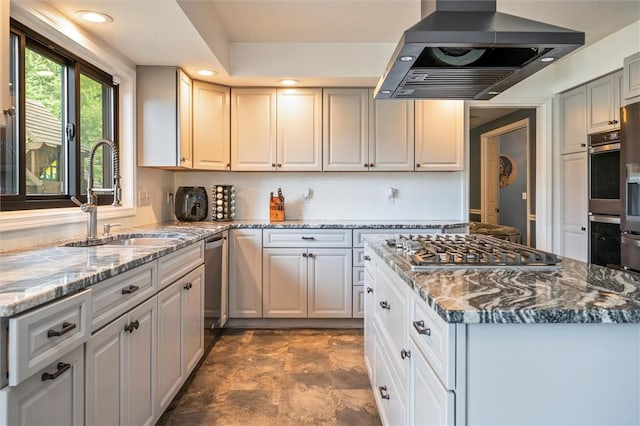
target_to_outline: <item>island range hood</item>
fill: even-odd
[[[503,13],[496,12],[496,0],[436,0],[436,11],[405,31],[375,90],[375,99],[449,99],[488,100],[584,44],[584,33]]]

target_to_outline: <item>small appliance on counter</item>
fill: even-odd
[[[212,220],[217,221],[231,221],[236,217],[235,196],[235,189],[233,185],[213,185],[212,192]]]
[[[208,211],[208,200],[205,188],[196,186],[180,186],[176,193],[174,211],[177,219],[181,221],[200,221],[206,218]]]
[[[273,192],[270,193],[269,212],[269,216],[270,222],[283,222],[285,219],[285,214],[284,197],[281,188],[278,188],[278,192],[275,196]]]

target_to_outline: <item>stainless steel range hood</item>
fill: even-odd
[[[405,31],[375,91],[375,99],[403,98],[488,100],[584,44],[584,33],[498,12],[495,0],[436,0],[436,11]]]

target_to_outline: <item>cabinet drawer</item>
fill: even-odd
[[[77,294],[16,317],[9,320],[9,386],[15,386],[54,361],[85,342],[90,335],[90,323],[89,306],[91,290],[85,290]]]
[[[363,267],[354,267],[353,270],[352,282],[353,286],[360,286],[364,285],[365,268]]]
[[[416,229],[404,228],[384,228],[372,229],[366,228],[368,229],[353,229],[353,247],[364,247],[364,236],[368,235],[377,234],[389,235],[389,238],[392,238],[392,235],[405,234],[431,234],[442,233],[442,228],[420,228]]]
[[[365,266],[364,256],[365,256],[364,252],[364,248],[354,248],[353,251],[353,265],[354,267],[358,267]]]
[[[407,412],[406,407],[406,403],[407,399],[404,390],[394,372],[392,367],[380,342],[381,336],[375,332],[374,354],[374,387],[373,391],[382,423],[391,426],[407,424],[406,419]],[[376,326],[376,332],[378,331]]]
[[[92,332],[93,332],[104,326],[114,319],[123,314],[152,296],[156,292],[157,286],[157,263],[154,261],[106,280],[94,286],[91,299]]]
[[[409,331],[410,336],[447,389],[455,389],[455,326],[447,323],[440,318],[425,302],[416,295],[412,295],[411,300]]]
[[[365,292],[364,286],[354,286],[352,289],[352,318],[364,318]]]
[[[263,232],[263,247],[351,247],[352,237],[352,230],[336,229],[265,229]]]
[[[204,263],[204,242],[200,241],[159,259],[158,263],[159,285],[158,289],[160,290],[191,271],[200,265]]]

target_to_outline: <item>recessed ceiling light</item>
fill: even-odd
[[[74,13],[82,19],[89,22],[96,23],[105,23],[112,22],[113,18],[106,14],[100,12],[88,10],[79,10]]]
[[[40,70],[35,72],[35,74],[38,76],[45,77],[49,77],[54,76],[54,72],[49,70]]]
[[[216,74],[216,71],[208,69],[201,69],[197,71],[197,75],[198,74],[202,76],[212,76]]]
[[[496,95],[500,93],[499,91],[490,91],[488,92],[487,93],[487,94],[492,95]]]
[[[551,62],[552,62],[556,60],[558,58],[552,57],[544,57],[539,60],[542,62],[546,62],[544,63]]]
[[[279,81],[282,85],[287,86],[293,86],[298,84],[299,82],[298,80],[292,79],[283,79]]]
[[[413,61],[416,58],[413,56],[406,55],[408,56],[403,56],[399,57],[399,60],[405,62]]]
[[[391,94],[391,91],[389,90],[383,90],[379,93],[384,94]]]

